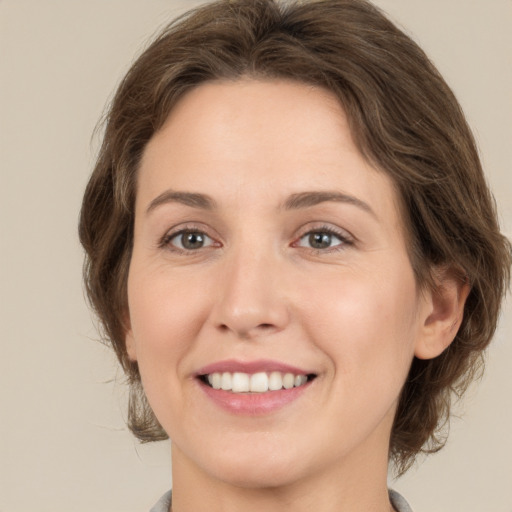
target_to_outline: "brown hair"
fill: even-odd
[[[146,144],[162,125],[178,100],[188,91],[207,81],[219,79],[234,80],[246,76],[262,79],[286,78],[324,87],[337,95],[347,115],[354,138],[364,157],[392,177],[403,202],[404,221],[408,229],[410,258],[420,285],[433,287],[432,271],[442,265],[462,270],[471,287],[460,330],[451,346],[433,360],[414,359],[401,396],[390,440],[390,454],[400,472],[407,470],[418,452],[436,452],[443,444],[442,427],[448,419],[453,392],[460,397],[482,366],[482,352],[494,334],[501,304],[510,278],[510,244],[500,233],[493,199],[485,183],[474,139],[454,95],[421,49],[366,0],[328,0],[280,3],[275,0],[221,0],[199,8],[170,24],[134,63],[117,90],[107,116],[103,144],[84,197],[80,221],[80,239],[86,251],[85,280],[88,296],[128,377],[131,388],[128,424],[133,433],[144,442],[166,438],[144,396],[136,363],[129,360],[125,347],[125,318],[127,314],[127,278],[132,245],[137,169]]]

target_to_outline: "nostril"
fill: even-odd
[[[217,328],[220,332],[225,333],[232,332],[241,338],[247,339],[261,335],[266,335],[272,333],[276,328],[275,324],[269,323],[264,323],[258,324],[253,327],[241,326],[235,326],[235,324],[232,328],[229,324],[223,323],[219,323]]]

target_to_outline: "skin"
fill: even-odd
[[[453,340],[459,325],[467,289],[440,271],[438,294],[419,289],[409,260],[398,200],[391,179],[365,161],[355,146],[342,108],[330,92],[295,82],[243,80],[235,82],[214,82],[201,85],[183,97],[145,149],[138,178],[133,252],[128,281],[129,327],[125,341],[130,358],[138,362],[144,388],[154,412],[172,440],[173,508],[176,512],[204,510],[217,511],[253,510],[392,511],[387,495],[388,444],[397,401],[414,355],[424,358],[435,357]],[[312,371],[318,376],[298,399],[273,413],[256,416],[235,415],[220,408],[205,395],[195,375],[202,366],[227,359],[246,361],[271,359]],[[283,207],[292,195],[314,191],[342,193],[351,200],[325,201],[292,209]],[[209,195],[216,204],[208,209],[164,196],[169,191]],[[181,237],[172,235],[183,228],[204,233],[205,246],[180,250]],[[334,231],[327,248],[311,248],[309,233]]]

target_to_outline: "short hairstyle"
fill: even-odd
[[[460,397],[482,368],[482,354],[495,332],[501,304],[510,280],[511,249],[509,241],[500,234],[494,201],[485,181],[473,136],[455,96],[422,50],[367,0],[322,0],[282,2],[275,0],[219,0],[197,8],[170,24],[137,59],[119,86],[106,117],[103,143],[83,200],[79,228],[80,239],[86,251],[84,278],[88,297],[127,376],[130,386],[128,426],[142,442],[167,438],[147,402],[141,384],[137,363],[130,360],[125,347],[127,307],[127,279],[132,248],[137,172],[146,144],[163,124],[176,103],[187,92],[205,82],[217,80],[235,81],[244,77],[267,80],[284,79],[311,84],[331,91],[338,99],[347,116],[356,145],[366,159],[392,179],[400,197],[410,259],[418,284],[435,289],[435,270],[441,267],[456,269],[471,286],[461,326],[452,344],[439,357],[429,360],[414,359],[402,391],[390,439],[390,456],[400,474],[406,470],[419,452],[430,453],[442,448],[453,393]]]

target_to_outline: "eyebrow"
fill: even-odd
[[[353,196],[336,191],[312,191],[310,192],[303,192],[291,195],[285,202],[283,206],[285,210],[304,209],[326,202],[339,202],[355,206],[370,214],[375,218],[377,218],[377,216],[369,204]]]
[[[216,208],[216,203],[211,197],[204,194],[179,191],[167,190],[155,198],[151,202],[146,210],[146,214],[148,214],[159,206],[170,203],[180,203],[195,208],[207,210],[212,210]]]
[[[290,195],[283,204],[281,208],[288,210],[292,210],[309,208],[325,202],[339,202],[355,206],[377,218],[377,216],[371,207],[365,202],[353,196],[336,191],[309,191]],[[161,205],[171,203],[178,203],[195,208],[211,211],[217,207],[215,200],[211,197],[204,194],[181,191],[167,190],[155,198],[151,202],[146,210],[146,215]]]

